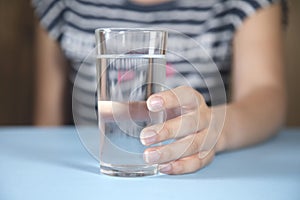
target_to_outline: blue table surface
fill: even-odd
[[[68,200],[87,199],[91,200],[96,199],[197,199],[294,199],[300,199],[300,129],[285,129],[279,135],[265,143],[252,147],[236,151],[228,152],[219,154],[209,166],[193,174],[171,176],[167,175],[133,178],[122,178],[103,175],[99,173],[98,162],[89,155],[82,145],[74,127],[35,128],[31,127],[1,127],[0,132],[0,200],[28,199],[33,200],[37,199],[52,200],[61,199]]]

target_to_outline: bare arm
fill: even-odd
[[[223,143],[221,139],[221,149],[233,149],[246,146],[260,142],[275,134],[278,129],[283,125],[286,111],[285,105],[286,99],[284,77],[284,73],[282,37],[281,12],[279,5],[275,5],[260,11],[249,18],[236,34],[234,41],[233,92],[233,96],[232,103],[227,106],[227,114],[225,126],[223,133]]]
[[[64,58],[57,42],[50,38],[46,32],[41,26],[37,26],[36,36],[37,36],[36,42],[37,56],[36,60],[37,64],[36,77],[36,94],[34,123],[34,125],[45,126],[62,125],[63,123],[64,110],[63,107],[63,93],[65,89],[66,65],[66,59]]]

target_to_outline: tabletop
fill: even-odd
[[[248,148],[219,154],[210,165],[195,173],[183,175],[162,175],[145,177],[129,178],[113,177],[100,174],[98,163],[85,149],[81,143],[74,127],[49,127],[45,128],[25,127],[0,127],[0,200],[39,199],[50,200],[62,199],[66,200],[89,199],[169,199],[259,199],[300,199],[300,129],[285,129],[272,139],[264,143]]]

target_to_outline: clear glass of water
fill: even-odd
[[[143,128],[152,124],[162,123],[164,118],[163,113],[153,113],[148,110],[146,104],[147,98],[152,94],[162,91],[166,75],[166,53],[167,31],[152,29],[109,29],[97,29],[95,32],[96,37],[97,61],[97,78],[98,118],[100,133],[100,169],[101,173],[114,176],[134,177],[139,176],[153,175],[158,172],[157,165],[150,165],[146,163],[143,158],[143,153],[146,148],[140,141],[140,133]]]

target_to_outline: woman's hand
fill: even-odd
[[[194,172],[210,163],[214,157],[215,151],[213,147],[215,142],[211,143],[210,147],[204,144],[209,133],[216,129],[209,127],[211,121],[212,111],[207,105],[202,95],[192,88],[187,86],[182,86],[174,89],[155,94],[149,97],[147,104],[148,109],[153,112],[158,112],[165,111],[167,114],[167,120],[163,123],[147,127],[142,130],[140,138],[142,143],[147,146],[168,140],[174,139],[174,141],[166,145],[147,148],[144,154],[144,159],[147,163],[154,164],[159,164],[159,168],[160,172],[168,174],[178,174]]]
[[[235,34],[233,42],[232,90],[231,103],[209,107],[205,103],[203,97],[190,87],[181,87],[150,96],[147,103],[148,109],[155,112],[163,110],[167,111],[168,120],[163,124],[158,124],[144,129],[141,134],[141,140],[146,146],[170,139],[175,139],[175,141],[164,146],[147,148],[144,154],[145,161],[149,163],[158,163],[161,172],[169,174],[177,174],[193,172],[208,164],[213,158],[215,152],[236,149],[259,143],[274,135],[284,123],[286,108],[286,93],[285,89],[282,38],[281,10],[279,2],[256,13],[247,19]]]

